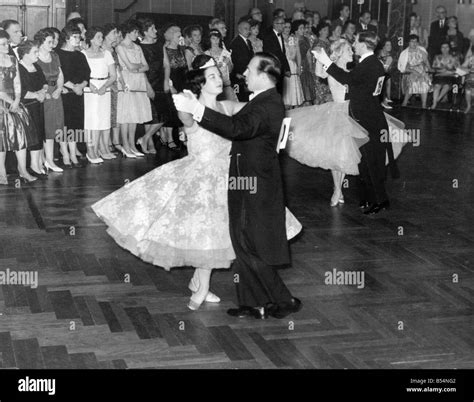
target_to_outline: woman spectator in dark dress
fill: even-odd
[[[158,35],[157,30],[153,21],[149,19],[141,20],[141,32],[143,39],[140,44],[146,60],[149,66],[149,70],[146,74],[149,82],[154,92],[154,98],[151,99],[153,120],[145,125],[145,135],[138,141],[144,153],[156,153],[152,138],[170,118],[167,96],[164,90],[164,86],[165,74],[169,77],[170,71],[169,61],[165,54],[163,41],[158,39]],[[165,142],[160,136],[160,140],[163,144]]]
[[[81,39],[81,32],[76,28],[69,28],[67,27],[62,30],[61,39],[62,46],[57,52],[61,62],[61,66],[64,76],[64,91],[62,97],[64,108],[65,127],[68,133],[66,139],[69,149],[69,155],[63,155],[65,165],[67,165],[67,156],[74,165],[79,165],[76,156],[77,142],[85,142],[84,127],[84,90],[88,85],[90,77],[90,69],[85,55],[78,50]],[[70,135],[73,131],[74,135]]]
[[[448,18],[448,29],[446,37],[446,40],[449,44],[451,48],[451,54],[458,59],[459,63],[463,63],[464,59],[465,52],[464,47],[464,38],[463,34],[459,30],[458,25],[458,21],[457,17],[453,16]]]
[[[37,44],[31,41],[26,41],[18,46],[18,56],[20,60],[19,67],[21,82],[21,101],[28,111],[31,119],[31,125],[32,129],[27,131],[27,149],[30,153],[30,173],[37,178],[46,179],[47,177],[45,173],[40,159],[43,149],[43,144],[45,140],[44,113],[44,108],[43,104],[47,96],[49,96],[48,91],[49,88],[41,67],[37,64],[39,51]]]
[[[62,153],[67,152],[67,145],[63,135],[58,137],[58,133],[62,133],[64,129],[64,114],[62,98],[63,85],[64,81],[59,57],[53,50],[54,43],[53,32],[48,29],[42,29],[33,37],[39,48],[38,60],[37,63],[40,67],[45,77],[48,87],[48,95],[44,101],[43,105],[44,111],[44,127],[45,131],[44,152],[44,157],[40,164],[40,173],[44,174],[46,172],[42,169],[43,161],[46,169],[58,173],[64,171],[54,163],[54,149],[56,140],[59,140],[60,147]],[[66,157],[62,160],[67,162]]]

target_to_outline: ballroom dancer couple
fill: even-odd
[[[292,118],[292,136],[288,145],[289,156],[306,165],[331,170],[334,184],[334,191],[330,205],[334,207],[345,202],[341,189],[346,175],[356,175],[360,198],[360,207],[366,215],[376,214],[390,206],[385,188],[386,164],[388,164],[394,178],[400,176],[395,162],[409,139],[395,135],[406,127],[403,122],[383,112],[379,97],[385,78],[383,66],[374,54],[378,39],[375,33],[369,31],[358,34],[354,44],[354,51],[361,58],[358,64],[351,72],[346,69],[347,64],[352,62],[353,54],[352,47],[344,38],[332,44],[330,58],[323,48],[318,48],[313,52],[321,69],[327,72],[329,85],[334,101],[321,105],[305,107],[288,111],[288,115]],[[397,140],[392,143],[392,135]]]
[[[271,54],[259,53],[251,61],[245,74],[247,84],[254,97],[248,104],[228,101],[218,102],[216,97],[223,92],[223,81],[214,59],[206,55],[197,56],[193,62],[193,69],[188,75],[188,87],[191,93],[174,95],[176,107],[185,126],[188,137],[188,156],[160,167],[120,189],[93,205],[93,210],[108,225],[108,232],[118,244],[143,260],[168,270],[174,267],[191,266],[197,267],[189,284],[192,294],[188,306],[192,310],[197,310],[203,302],[219,302],[220,298],[209,290],[212,270],[233,266],[239,307],[227,311],[233,317],[282,318],[301,309],[302,303],[290,293],[278,274],[277,267],[290,264],[288,241],[301,231],[301,225],[285,207],[277,148],[280,130],[286,110],[275,87],[281,72],[279,61]],[[237,188],[225,185],[235,178],[237,183],[248,183],[253,179],[257,186],[253,188]]]

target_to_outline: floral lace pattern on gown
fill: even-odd
[[[188,156],[161,166],[116,191],[92,206],[93,211],[108,225],[108,232],[119,245],[145,261],[169,270],[174,267],[189,266],[210,269],[229,268],[235,257],[230,237],[227,195],[227,189],[231,142],[200,127],[196,132],[188,135]],[[301,224],[287,211],[289,222],[289,237],[295,236],[301,229]]]

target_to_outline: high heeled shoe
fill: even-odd
[[[131,150],[131,151],[135,156],[140,157],[144,157],[145,155],[146,154],[137,151]]]
[[[339,192],[334,192],[332,197],[331,198],[330,206],[333,207],[337,207],[340,201],[340,196]]]
[[[147,148],[144,147],[143,142],[143,138],[144,137],[140,138],[136,141],[136,145],[139,145],[141,148],[143,154],[148,154],[150,153]]]
[[[29,171],[30,174],[38,179],[42,180],[46,180],[48,179],[48,175],[47,177],[46,173],[43,173],[44,171],[37,172],[34,170],[30,168]]]
[[[195,298],[196,294],[193,294],[190,299],[187,306],[190,310],[195,311],[199,309],[203,302],[204,302],[205,298],[203,298],[200,300]]]
[[[205,300],[206,302],[215,303],[219,303],[221,300],[218,296],[213,293],[209,291],[206,296]],[[188,287],[191,291],[191,292],[196,293],[198,290],[198,285],[196,282],[194,276],[190,281]]]
[[[88,154],[86,154],[86,157],[89,162],[89,163],[94,164],[99,164],[103,163],[103,160],[100,158],[93,158],[95,159],[90,158]]]
[[[339,199],[339,204],[344,204],[345,202],[344,195],[343,197],[342,193]]]
[[[34,177],[31,179],[28,178],[21,175],[19,175],[20,181],[25,184],[26,184],[34,182],[38,180],[36,177]]]
[[[113,155],[107,154],[105,154],[100,151],[98,151],[99,157],[103,159],[104,160],[111,160],[117,158]]]
[[[51,170],[52,171],[56,173],[63,173],[64,171],[64,170],[56,166],[54,167],[51,165],[46,161],[45,161],[44,165],[46,169],[47,172]]]
[[[137,157],[135,154],[131,153],[129,153],[122,148],[120,151],[123,157],[134,159],[138,158]]]
[[[6,175],[0,175],[0,185],[8,185],[8,180]]]

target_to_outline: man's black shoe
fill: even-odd
[[[369,208],[370,205],[368,201],[361,201],[359,205],[360,210],[361,209],[365,209]]]
[[[290,314],[298,312],[302,307],[302,303],[299,299],[295,298],[294,297],[290,303],[284,303],[277,305],[271,310],[269,312],[270,315],[275,318],[280,319],[284,318]]]
[[[388,200],[378,204],[373,204],[370,208],[363,212],[365,215],[369,215],[378,214],[380,211],[388,209],[390,207],[390,203]]]
[[[227,314],[231,316],[240,318],[251,317],[258,319],[264,319],[268,318],[268,313],[266,309],[262,307],[258,308],[246,306],[240,306],[239,308],[235,309],[228,309]]]

